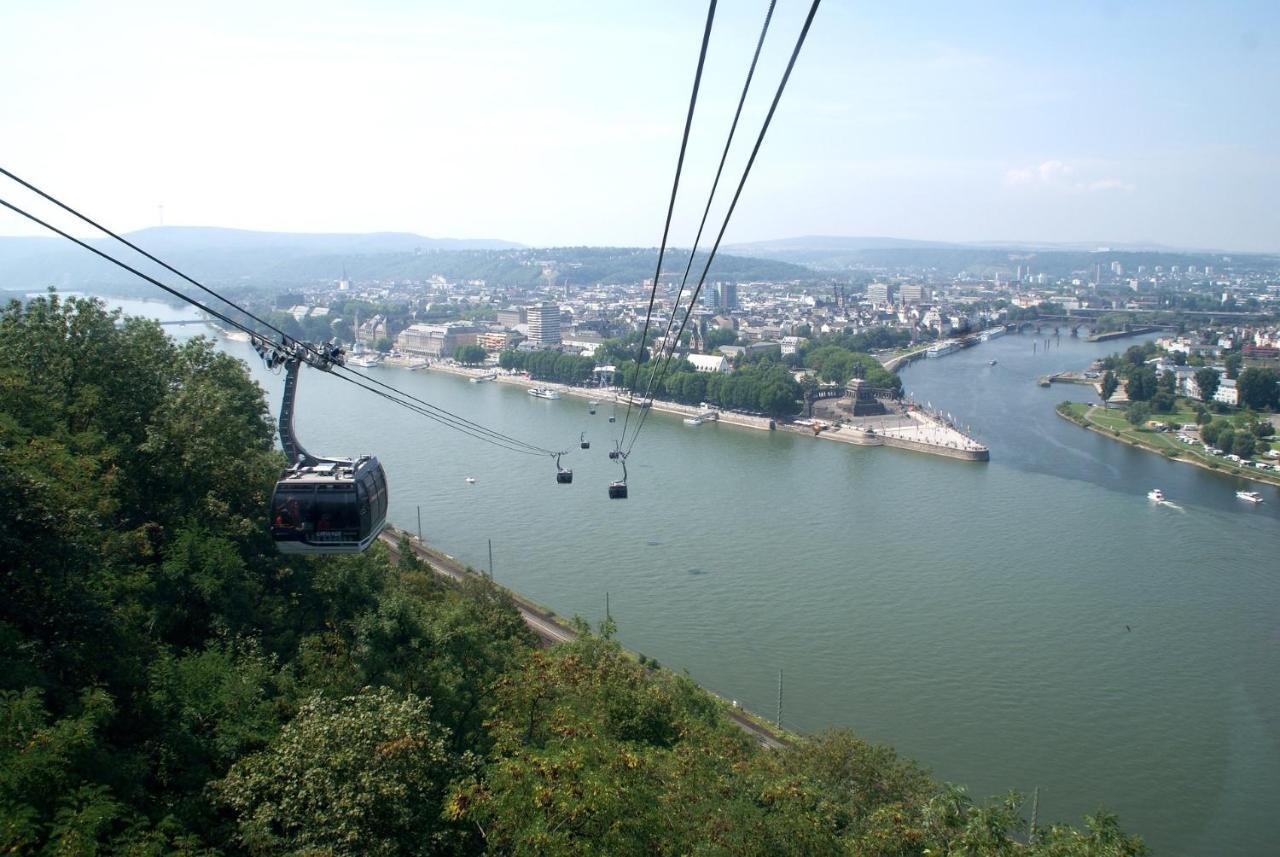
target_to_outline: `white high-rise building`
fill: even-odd
[[[903,284],[899,293],[899,299],[901,303],[906,304],[913,303],[917,304],[928,300],[929,296],[926,288],[920,284]]]
[[[867,286],[867,299],[872,305],[881,306],[887,305],[893,302],[893,285],[884,283],[872,283]]]
[[[544,304],[529,307],[527,312],[529,335],[530,342],[540,347],[555,345],[561,343],[560,320],[560,310],[557,304]]]

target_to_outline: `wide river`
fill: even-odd
[[[623,643],[772,719],[777,712],[779,671],[783,672],[782,722],[800,732],[847,726],[871,741],[887,743],[979,798],[1009,790],[1040,791],[1040,819],[1080,822],[1080,816],[1104,806],[1163,854],[1261,854],[1280,841],[1280,493],[1266,486],[1261,507],[1236,500],[1237,480],[1132,449],[1062,420],[1052,410],[1058,400],[1088,398],[1084,386],[1038,387],[1035,380],[1132,343],[1091,344],[1064,336],[1047,349],[1039,337],[1012,335],[902,371],[908,391],[950,412],[991,447],[991,462],[979,464],[713,424],[691,429],[674,416],[653,413],[630,459],[630,500],[609,501],[605,485],[619,473],[607,456],[615,428],[577,399],[535,400],[520,388],[403,369],[372,369],[379,378],[484,424],[550,448],[573,448],[584,430],[592,450],[570,455],[574,484],[556,485],[552,461],[515,455],[455,433],[319,372],[303,374],[296,427],[305,445],[323,455],[378,454],[390,475],[393,523],[422,534],[430,544],[483,569],[492,539],[496,580],[562,614],[601,619],[607,594]],[[245,360],[277,411],[282,379],[267,372],[245,343],[221,345]],[[173,319],[185,314],[160,304],[114,301],[132,313]],[[1157,486],[1177,505],[1155,506],[1144,495]]]

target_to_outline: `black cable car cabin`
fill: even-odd
[[[556,455],[556,467],[557,469],[556,480],[558,484],[571,484],[573,480],[573,473],[572,469],[562,467],[560,463],[561,454]]]
[[[628,496],[627,475],[625,459],[625,454],[619,453],[618,457],[620,458],[623,470],[623,479],[611,482],[608,487],[608,497],[611,499],[626,499]]]
[[[388,488],[384,470],[375,456],[363,456],[353,459],[331,459],[312,456],[297,441],[292,425],[298,374],[302,362],[327,371],[333,363],[342,364],[341,350],[322,348],[314,351],[295,343],[292,350],[283,355],[273,354],[267,357],[268,367],[283,361],[286,368],[285,388],[279,423],[281,443],[290,463],[276,483],[271,504],[271,533],[279,552],[289,554],[359,554],[369,547],[385,527],[388,504]]]
[[[369,547],[385,526],[387,507],[387,489],[384,471],[376,457],[363,456],[353,460],[328,460],[309,466],[293,466],[286,470],[276,484],[272,500],[272,535],[280,552],[311,554],[359,553]]]

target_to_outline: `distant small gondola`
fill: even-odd
[[[590,442],[585,439],[585,433],[580,433],[580,448],[585,450],[590,448]]]

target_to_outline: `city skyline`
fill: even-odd
[[[161,4],[133,3],[111,10],[64,2],[0,13],[0,134],[7,143],[4,165],[123,231],[164,224],[307,232],[406,231],[435,237],[503,239],[531,246],[658,245],[706,7],[665,2],[640,9],[563,4],[552,19],[514,3],[482,3],[465,12],[387,2],[354,17],[335,6],[283,4],[264,12],[239,2],[174,10]],[[999,2],[972,9],[875,9],[827,4],[821,9],[731,226],[726,244],[813,235],[883,236],[944,242],[1141,244],[1258,253],[1278,250],[1280,171],[1272,142],[1280,129],[1280,62],[1271,40],[1280,12],[1268,4],[1236,3],[1225,10],[1189,4],[1095,4],[1041,11]],[[766,3],[722,3],[717,17],[670,243],[690,245]],[[734,183],[808,5],[783,2],[778,7],[725,182]],[[4,215],[0,234],[36,234],[13,215]],[[20,204],[29,200],[6,183],[0,196]]]

